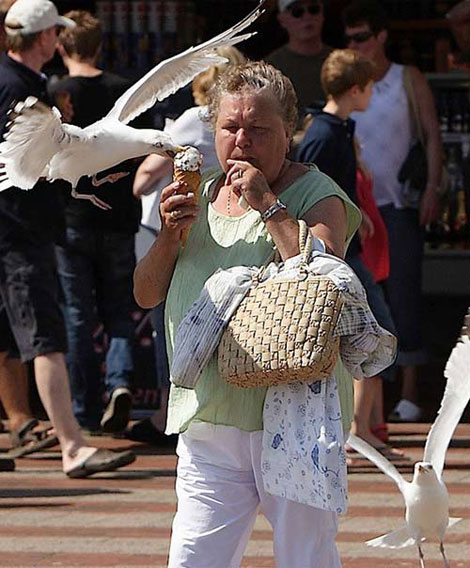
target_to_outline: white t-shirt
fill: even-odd
[[[207,106],[197,106],[187,110],[179,117],[174,121],[170,122],[165,125],[164,131],[169,134],[174,142],[182,146],[190,145],[196,147],[203,154],[203,160],[202,171],[218,165],[218,160],[216,154],[214,143],[214,135],[208,122],[201,120],[201,118],[207,111]],[[158,231],[160,229],[159,202],[162,189],[168,185],[171,181],[171,176],[167,176],[158,181],[155,191],[148,195],[142,197],[142,214],[141,223]]]

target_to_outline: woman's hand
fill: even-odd
[[[194,202],[195,196],[192,192],[185,194],[180,191],[187,185],[182,182],[174,182],[162,190],[160,205],[160,212],[162,223],[162,235],[164,234],[166,238],[176,241],[181,239],[181,234],[184,229],[191,226],[195,221],[201,208]]]
[[[239,198],[243,197],[250,207],[262,213],[275,203],[277,198],[269,186],[263,173],[249,162],[245,161],[228,159],[227,162],[230,168],[226,174],[226,185],[230,185],[235,193]]]
[[[436,190],[431,186],[428,185],[421,198],[420,207],[420,226],[425,226],[431,223],[437,219],[439,212],[439,199]]]

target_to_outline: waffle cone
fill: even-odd
[[[192,192],[195,196],[194,200],[196,204],[199,196],[199,186],[201,178],[201,174],[199,170],[195,171],[184,171],[179,169],[175,167],[173,175],[173,181],[177,181],[188,184],[183,187],[183,193],[188,193]],[[189,231],[189,227],[182,232],[182,236],[181,238],[183,247],[186,243]]]

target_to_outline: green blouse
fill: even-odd
[[[172,358],[177,327],[193,303],[198,297],[207,279],[219,268],[225,269],[235,266],[261,266],[273,250],[273,240],[256,210],[250,210],[239,217],[230,217],[216,211],[210,200],[211,193],[222,173],[220,169],[207,171],[201,183],[200,207],[201,211],[198,221],[192,226],[186,245],[179,254],[167,296],[165,312],[167,349],[170,363]],[[193,420],[235,427],[245,431],[262,430],[262,417],[266,387],[246,389],[231,386],[219,377],[217,366],[217,354],[215,354],[201,374],[194,390],[171,386],[166,433],[170,434],[185,431]],[[357,208],[333,180],[316,169],[311,169],[279,195],[291,216],[298,219],[303,217],[318,201],[335,195],[344,201],[348,218],[347,243],[360,225],[361,214]],[[340,362],[335,370],[338,380],[344,427],[348,430],[352,417],[352,379]]]

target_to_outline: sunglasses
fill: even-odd
[[[287,9],[293,17],[298,19],[302,17],[306,13],[313,15],[318,15],[322,9],[320,4],[312,3],[305,7],[300,5],[293,5],[288,7]]]
[[[367,41],[376,34],[373,33],[375,32],[369,31],[364,31],[362,32],[358,32],[354,34],[345,34],[345,40],[347,44],[351,43],[352,42],[359,43],[363,43]]]

